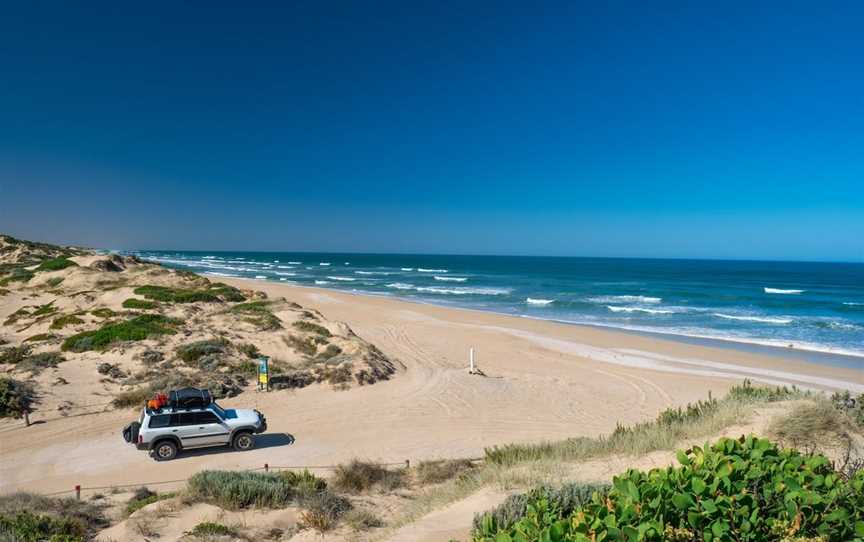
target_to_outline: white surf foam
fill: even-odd
[[[327,278],[332,280],[349,282],[357,280],[355,278],[338,276],[328,276]]]
[[[465,282],[469,279],[466,277],[449,277],[439,276],[435,275],[433,279],[440,281],[461,282]]]
[[[414,268],[406,268],[404,267],[400,269],[403,271],[409,272],[414,270]]]
[[[280,269],[292,269],[296,268],[294,266],[286,265],[280,265],[276,267]]]
[[[447,273],[450,272],[446,269],[433,269],[417,268],[418,273],[419,272],[428,273]]]
[[[864,306],[864,303],[858,302],[844,302],[841,304],[845,305],[850,306]]]
[[[299,265],[303,263],[304,262],[296,261],[289,261],[288,264],[295,265]]]
[[[530,305],[534,305],[545,306],[554,303],[555,299],[537,299],[528,297],[525,302]]]
[[[796,289],[785,289],[771,288],[765,287],[763,289],[765,293],[770,294],[785,294],[790,295],[801,294],[806,290]]]
[[[330,284],[330,281],[322,280],[315,280],[315,284],[318,285],[323,285]]]
[[[319,266],[329,266],[332,265],[328,262],[321,262],[320,261]]]
[[[364,271],[356,270],[355,273],[361,275],[390,275],[394,273],[392,272],[380,271]]]
[[[276,275],[283,276],[296,276],[296,273],[290,272],[284,272],[276,271],[274,272]]]
[[[608,295],[604,296],[599,296],[588,298],[588,301],[599,303],[637,303],[656,304],[661,302],[663,298],[638,295]]]
[[[495,288],[465,287],[442,288],[444,287],[415,287],[416,291],[420,292],[450,295],[505,295],[510,293],[511,289]]]
[[[607,306],[607,310],[608,309],[613,312],[622,312],[627,313],[640,312],[652,314],[672,314],[676,311],[669,310],[657,309],[644,308],[640,307],[624,306]]]
[[[228,277],[239,277],[239,275],[230,273],[226,273],[213,271],[206,271],[208,272],[204,272],[204,274],[215,276]]]
[[[732,320],[757,322],[762,323],[785,324],[792,323],[793,319],[784,318],[770,317],[748,316],[731,315],[720,313],[712,313],[714,316],[725,319]]]
[[[258,279],[265,279],[268,278],[264,275],[256,275],[255,278]]]
[[[415,286],[411,284],[396,282],[398,283],[395,283],[387,284],[387,287],[396,289],[405,290],[411,290],[415,288]]]

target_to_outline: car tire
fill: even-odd
[[[153,449],[153,456],[156,461],[168,461],[174,459],[177,455],[178,451],[178,447],[172,440],[164,440],[156,443]]]
[[[254,435],[250,432],[244,431],[239,433],[234,437],[233,442],[233,446],[235,450],[240,451],[247,451],[253,449],[255,444],[255,440]]]

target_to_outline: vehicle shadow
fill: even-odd
[[[264,449],[292,445],[295,441],[294,435],[286,433],[267,433],[255,436],[255,449]],[[175,460],[182,460],[186,458],[191,458],[215,454],[236,452],[231,446],[216,446],[212,447],[184,450],[180,452]]]

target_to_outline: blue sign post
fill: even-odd
[[[258,357],[258,391],[269,391],[269,358],[265,356]]]

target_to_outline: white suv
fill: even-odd
[[[246,409],[223,409],[213,401],[204,406],[185,407],[167,406],[155,409],[150,407],[143,409],[139,420],[128,425],[122,432],[124,439],[130,443],[134,443],[139,450],[148,450],[155,460],[164,461],[174,459],[180,450],[206,447],[232,445],[236,450],[243,451],[253,449],[255,442],[254,435],[266,431],[267,423],[263,414],[256,410]]]

